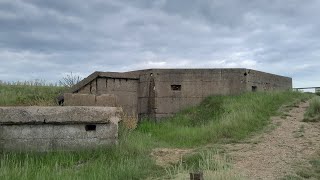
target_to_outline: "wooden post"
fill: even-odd
[[[190,180],[204,180],[203,176],[203,172],[193,172],[195,173],[190,173]]]

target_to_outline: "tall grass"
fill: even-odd
[[[276,115],[278,110],[283,104],[287,104],[296,101],[296,99],[307,99],[312,95],[295,92],[274,92],[272,93],[251,93],[234,96],[215,96],[209,97],[205,100],[199,106],[188,109],[160,123],[156,123],[152,121],[145,121],[140,124],[138,130],[145,133],[149,133],[151,136],[160,141],[164,141],[168,143],[172,146],[185,147],[189,147],[211,143],[227,141],[236,141],[245,138],[253,132],[263,129],[269,122],[270,116]]]
[[[202,172],[205,179],[225,180],[226,179],[231,180],[233,179],[238,180],[244,178],[237,174],[232,170],[232,160],[225,155],[221,155],[220,152],[213,150],[207,150],[205,151],[200,151],[198,154],[187,157],[182,158],[179,163],[170,167],[166,168],[166,174],[169,179],[190,179],[190,172],[193,173],[198,172]]]
[[[185,147],[198,148],[209,143],[213,143],[229,141],[237,141],[247,137],[254,132],[261,130],[269,123],[270,116],[277,115],[279,108],[285,104],[290,104],[297,100],[304,100],[311,97],[311,95],[294,92],[276,92],[272,93],[251,93],[234,96],[223,96],[209,97],[202,102],[199,106],[187,109],[170,118],[165,119],[159,123],[149,120],[142,121],[135,130],[127,129],[120,125],[119,142],[117,146],[92,151],[74,152],[26,153],[12,153],[4,152],[0,153],[0,179],[141,179],[153,177],[164,177],[171,173],[173,177],[175,173],[179,173],[173,169],[183,170],[187,171],[195,167],[206,170],[219,169],[223,170],[221,174],[216,174],[212,177],[229,177],[228,173],[224,173],[228,166],[223,163],[218,163],[213,160],[213,155],[209,153],[200,155],[192,160],[186,160],[181,169],[179,163],[170,170],[157,166],[154,159],[150,156],[152,148],[167,147]],[[197,166],[194,165],[196,161]]]
[[[65,89],[64,87],[54,86],[32,85],[0,85],[0,106],[26,106],[41,105],[39,106],[57,105],[56,98],[59,94],[60,93],[64,91]]]
[[[310,105],[306,112],[304,116],[305,116],[304,121],[309,122],[315,122],[320,121],[320,97],[316,97],[314,98],[310,101]]]

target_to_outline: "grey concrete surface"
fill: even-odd
[[[119,113],[120,115],[123,110],[119,107],[94,107],[82,106],[76,107],[72,106],[68,107],[54,107],[56,106],[48,107],[43,107],[31,106],[29,107],[0,107],[0,125],[3,124],[68,124],[91,123],[110,123],[108,122],[117,123],[120,119]]]
[[[73,89],[71,93],[100,95],[103,94],[113,94],[118,97],[119,101],[117,105],[123,107],[125,114],[138,114],[140,118],[143,116],[154,118],[170,116],[175,113],[185,108],[199,104],[205,97],[213,95],[231,95],[254,91],[280,91],[292,89],[292,78],[281,76],[249,69],[234,68],[232,69],[149,69],[137,71],[120,73],[108,72],[96,72],[78,84]],[[83,105],[82,101],[87,105],[91,105],[91,100],[85,101],[79,100],[79,105]],[[177,85],[181,86],[181,90],[173,90],[171,85]]]
[[[122,109],[117,107],[82,107],[77,107],[0,107],[0,151],[44,151],[67,150],[93,149],[102,146],[109,146],[117,143],[118,133],[118,123],[120,120],[122,113]]]

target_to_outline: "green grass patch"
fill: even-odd
[[[38,86],[32,85],[28,86],[24,85],[0,85],[0,106],[48,106],[57,105],[56,98],[59,94],[65,90],[65,88],[57,86]]]
[[[174,165],[172,169],[167,169],[155,165],[155,162],[150,155],[153,148],[166,147],[184,147],[197,148],[209,144],[230,141],[238,141],[247,137],[253,133],[264,129],[270,122],[270,116],[279,115],[278,109],[284,105],[291,106],[293,102],[309,99],[311,95],[294,92],[274,92],[272,93],[251,93],[233,96],[213,96],[207,98],[198,106],[187,109],[170,118],[163,119],[163,121],[156,123],[152,120],[146,120],[140,123],[136,130],[128,130],[120,126],[119,143],[117,146],[91,151],[71,152],[27,153],[10,153],[4,152],[0,153],[0,179],[111,179],[143,179],[149,177],[159,177],[174,176],[174,174],[191,170],[198,169],[207,171],[207,177],[228,177],[233,178],[233,175],[229,173],[230,166],[223,161],[219,162],[213,160],[216,153],[207,152],[187,158],[183,164]],[[12,94],[10,87],[1,87],[1,94]],[[8,105],[15,105],[18,101],[8,99],[2,103]],[[14,92],[20,92],[22,97],[25,92],[32,94],[31,90],[23,90],[19,91],[15,88]],[[48,91],[54,95],[59,90],[45,89],[44,92]],[[52,95],[47,95],[47,99],[51,99]],[[216,171],[218,169],[223,171]]]
[[[228,141],[238,141],[248,136],[253,132],[261,130],[268,124],[271,116],[279,115],[278,109],[283,105],[289,106],[293,106],[298,102],[305,100],[311,97],[311,95],[294,92],[275,92],[271,93],[250,93],[234,96],[215,96],[209,97],[200,104],[199,106],[188,109],[179,113],[172,118],[168,118],[159,123],[150,120],[146,120],[141,123],[138,128],[138,131],[148,134],[158,140],[166,142],[175,147],[190,147],[212,143]]]
[[[320,120],[320,97],[316,97],[314,98],[310,101],[310,105],[306,112],[304,116],[304,121],[307,122],[319,122]]]

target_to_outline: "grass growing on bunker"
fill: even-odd
[[[0,153],[0,179],[141,179],[149,177],[156,177],[168,175],[175,176],[175,173],[186,172],[189,168],[194,167],[195,162],[201,164],[197,168],[205,167],[209,170],[220,168],[219,164],[212,166],[204,166],[207,159],[212,159],[212,154],[208,153],[197,158],[197,155],[186,161],[182,164],[177,164],[168,169],[156,165],[150,154],[152,149],[162,147],[181,147],[198,148],[207,144],[222,143],[228,141],[237,141],[247,137],[253,133],[261,130],[269,123],[270,116],[279,114],[278,110],[282,105],[292,106],[294,102],[308,99],[312,95],[293,92],[275,92],[271,93],[251,93],[233,96],[220,96],[208,97],[198,106],[184,110],[173,117],[165,119],[161,123],[156,123],[151,120],[146,120],[140,123],[137,129],[133,130],[124,129],[121,125],[119,136],[119,145],[112,147],[93,151],[71,152],[33,153]],[[222,168],[231,168],[223,165]]]
[[[32,106],[36,105],[41,106],[46,106],[57,105],[55,100],[58,95],[66,89],[63,87],[55,86],[33,85],[8,85],[0,84],[0,106]]]

